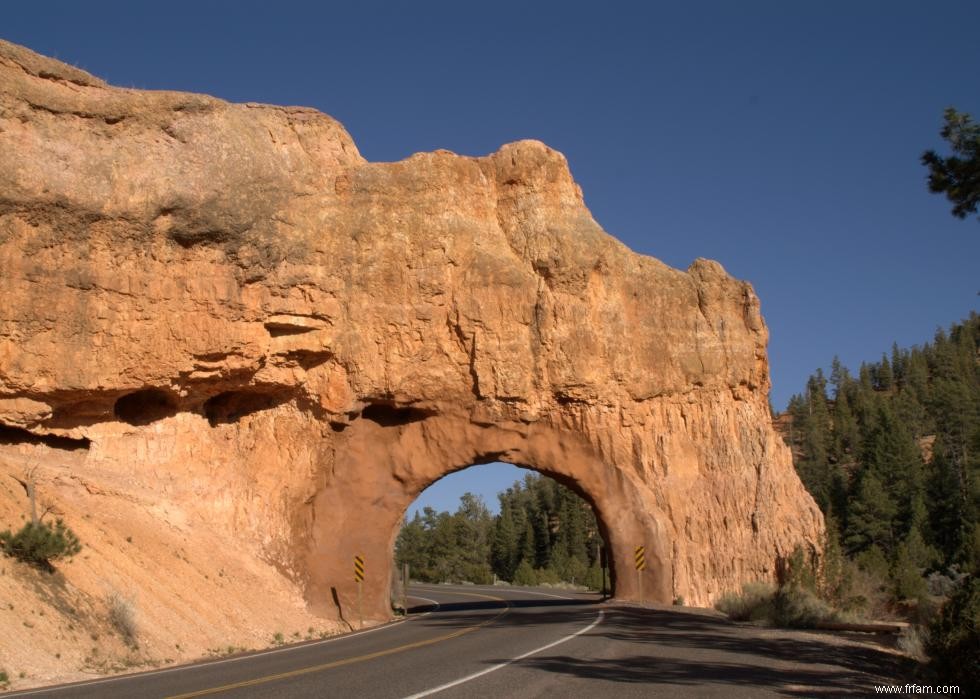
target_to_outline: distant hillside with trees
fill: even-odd
[[[787,412],[775,419],[793,450],[798,474],[827,517],[827,540],[822,565],[811,588],[839,610],[867,616],[901,615],[914,622],[912,637],[921,639],[936,678],[980,692],[980,353],[980,317],[975,312],[963,322],[936,333],[933,342],[906,350],[895,346],[877,362],[863,364],[855,376],[835,358],[828,378],[819,370],[808,379],[804,393],[792,397]]]
[[[481,499],[470,493],[464,494],[455,513],[437,512],[428,506],[403,525],[396,542],[396,561],[399,566],[409,564],[411,578],[425,582],[465,581],[486,584],[499,580],[525,585],[568,583],[600,588],[599,551],[601,542],[595,517],[590,506],[575,493],[549,478],[536,474],[530,474],[499,495],[500,512],[493,516]]]
[[[804,392],[792,397],[781,429],[792,447],[798,474],[825,514],[843,552],[866,567],[888,573],[898,597],[913,597],[925,590],[920,573],[971,569],[980,559],[980,376],[978,369],[980,316],[973,313],[967,321],[937,332],[934,342],[907,350],[895,347],[878,362],[862,365],[855,376],[835,358],[828,378],[819,370],[809,378]]]

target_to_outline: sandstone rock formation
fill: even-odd
[[[221,542],[273,566],[302,589],[312,610],[327,617],[350,619],[355,591],[351,563],[354,553],[366,557],[365,613],[378,619],[387,614],[389,562],[401,517],[419,492],[444,474],[478,463],[500,460],[535,468],[574,487],[594,505],[613,553],[617,597],[703,604],[748,580],[773,578],[778,563],[799,544],[818,550],[823,520],[793,471],[789,452],[769,424],[767,334],[753,289],[705,259],[682,272],[628,250],[594,222],[561,154],[535,141],[512,143],[481,159],[437,150],[394,163],[366,163],[340,123],[311,109],[228,103],[201,95],[116,89],[77,69],[0,41],[0,424],[4,425],[0,457],[75,448],[70,467],[47,460],[50,469],[84,469],[89,482],[125,483]],[[645,545],[648,567],[638,579],[631,562],[635,545]],[[78,495],[79,509],[104,507],[96,495]]]

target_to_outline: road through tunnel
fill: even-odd
[[[399,528],[394,551],[393,601],[397,606],[404,581],[488,585],[551,586],[605,593],[610,590],[605,529],[590,503],[577,492],[573,482],[570,488],[542,473],[508,464],[490,463],[470,466],[433,482],[413,503]]]
[[[505,462],[535,471],[553,480],[556,487],[541,487],[542,494],[566,491],[594,514],[594,529],[583,565],[597,574],[601,547],[606,549],[610,588],[618,598],[670,601],[672,592],[668,538],[634,489],[636,485],[623,477],[620,470],[604,463],[580,437],[553,428],[516,423],[478,425],[461,416],[413,413],[398,423],[388,411],[382,420],[358,419],[343,431],[343,445],[335,451],[333,468],[313,500],[313,528],[308,555],[308,600],[321,612],[353,623],[360,618],[384,619],[391,613],[390,584],[396,541],[409,507],[423,490],[445,476],[473,465]],[[532,550],[527,560],[498,561],[497,579],[505,578],[501,571],[528,582],[529,568],[536,582],[549,574],[540,571],[547,558]],[[466,577],[444,562],[427,574],[448,579]],[[560,522],[530,522],[545,537],[560,533]],[[644,546],[647,565],[642,572],[635,571],[635,546]],[[469,571],[469,577],[480,577],[480,582],[492,582],[493,563],[486,569]],[[577,564],[571,563],[563,568],[566,574]],[[355,557],[362,562],[355,571]]]

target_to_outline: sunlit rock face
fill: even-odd
[[[770,426],[766,329],[750,284],[730,278],[718,263],[698,259],[684,272],[630,251],[595,223],[562,155],[537,141],[519,141],[479,159],[437,150],[394,163],[367,163],[339,122],[311,109],[225,102],[202,95],[113,88],[79,70],[0,41],[0,418],[8,467],[39,454],[50,477],[84,471],[87,481],[115,483],[107,493],[69,498],[67,519],[135,490],[152,494],[144,506],[162,521],[178,516],[188,537],[203,529],[298,584],[316,614],[350,619],[356,594],[351,557],[365,557],[364,614],[379,617],[387,613],[389,564],[394,537],[406,507],[424,487],[447,473],[474,463],[503,460],[540,470],[575,488],[595,506],[612,551],[618,597],[704,604],[746,581],[771,578],[797,544],[817,552],[824,523],[793,470],[789,451]],[[643,545],[647,568],[637,576],[632,553]],[[58,460],[58,439],[74,450],[72,460]]]

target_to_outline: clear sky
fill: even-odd
[[[927,192],[920,153],[944,145],[938,135],[943,107],[953,105],[980,118],[980,2],[903,0],[686,2],[372,2],[54,2],[2,3],[0,36],[78,66],[120,86],[205,92],[228,100],[313,106],[341,120],[369,160],[391,161],[434,148],[481,156],[516,138],[536,138],[565,153],[596,221],[630,247],[684,269],[697,257],[711,257],[756,287],[769,328],[774,407],[782,409],[816,367],[827,367],[835,353],[852,369],[892,346],[918,344],[978,307],[980,284],[980,222],[954,219],[944,198]],[[475,468],[440,484],[464,483],[435,507],[452,510],[467,483],[493,505],[496,480],[474,476]],[[503,486],[517,474],[501,468]]]

